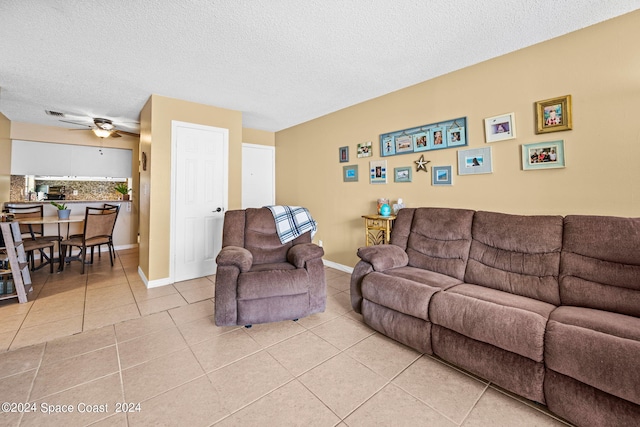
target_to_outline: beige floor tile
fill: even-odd
[[[23,313],[9,316],[0,315],[1,320],[0,323],[0,334],[10,332],[16,333],[23,323],[26,317],[27,313]]]
[[[392,379],[419,358],[421,354],[414,350],[378,333],[372,335],[355,345],[346,350],[346,353],[388,380]]]
[[[241,329],[237,329],[227,333],[212,337],[211,339],[192,345],[191,348],[203,368],[207,373],[225,366],[259,351],[262,349],[260,345]]]
[[[211,300],[214,296],[214,290],[213,285],[208,286],[210,287],[204,288],[198,288],[181,291],[180,293],[183,297],[188,303],[194,303],[200,301],[207,300]]]
[[[173,285],[169,285],[163,286],[147,289],[142,283],[138,285],[132,285],[132,291],[137,302],[140,303],[147,300],[150,300],[168,296],[178,294],[178,292]]]
[[[263,351],[247,357],[210,373],[209,378],[220,396],[224,407],[233,412],[256,400],[293,379],[292,375],[285,369],[267,352]]]
[[[20,403],[28,402],[29,398],[29,394],[38,369],[31,369],[31,370],[20,372],[9,376],[5,376],[0,382],[0,395],[3,402],[22,402]]]
[[[350,291],[350,285],[351,275],[341,274],[336,276],[335,276],[326,280],[328,286],[337,289],[341,291]]]
[[[327,309],[324,312],[318,313],[299,319],[298,324],[299,324],[308,329],[310,329],[319,325],[327,322],[331,320],[335,319],[341,315]]]
[[[341,315],[353,310],[351,305],[350,294],[347,292],[341,292],[336,294],[327,296],[327,309],[332,311]]]
[[[228,415],[229,411],[222,405],[219,395],[207,377],[204,376],[141,403],[141,412],[130,413],[128,418],[130,426],[187,426],[192,427],[209,426]]]
[[[195,289],[212,288],[214,283],[205,277],[201,277],[203,278],[198,278],[174,283],[174,287],[181,293]]]
[[[441,427],[453,427],[457,425],[411,395],[393,385],[389,384],[345,419],[346,424],[351,427],[388,426],[409,427],[418,426]]]
[[[295,335],[306,331],[306,329],[294,321],[283,321],[277,322],[253,325],[251,328],[246,328],[245,331],[249,335],[257,342],[264,347],[267,347],[282,341]]]
[[[268,348],[267,351],[293,375],[298,376],[334,356],[341,351],[313,333],[307,331],[292,337]]]
[[[77,386],[35,402],[40,409],[44,403],[46,407],[60,405],[71,405],[75,411],[68,413],[51,413],[47,414],[41,411],[27,414],[22,419],[21,426],[81,426],[88,425],[94,422],[115,414],[116,404],[124,401],[122,391],[119,374],[115,373]]]
[[[494,426],[532,425],[543,427],[550,426],[565,426],[568,425],[522,403],[491,388],[489,388],[482,396],[465,420],[463,424],[464,427],[485,426],[489,425]]]
[[[489,385],[427,356],[423,356],[393,380],[394,384],[421,400],[456,423],[461,423]]]
[[[200,365],[190,349],[186,348],[152,360],[122,371],[122,378],[126,402],[141,402],[192,380],[204,374]]]
[[[44,365],[40,368],[34,382],[33,388],[30,396],[31,400],[37,400],[49,395],[63,391],[67,389],[119,371],[118,357],[115,345],[66,359],[61,361]]]
[[[171,309],[177,307],[187,305],[187,303],[184,299],[178,292],[174,294],[167,295],[160,297],[146,300],[142,301],[138,301],[138,304],[140,312],[143,316],[154,313]]]
[[[376,332],[367,326],[342,317],[338,317],[311,329],[310,330],[314,333],[338,348],[343,350],[353,345]]]
[[[86,294],[85,312],[89,313],[136,303],[128,283],[124,285],[120,285],[107,287],[103,287],[95,289],[88,288]]]
[[[176,325],[178,325],[202,318],[204,318],[213,315],[214,311],[214,303],[210,300],[205,300],[169,310],[169,313]]]
[[[17,334],[17,330],[15,331],[0,333],[0,353],[7,351],[10,347],[16,334]]]
[[[8,352],[0,353],[0,378],[22,372],[37,368],[40,364],[45,350],[45,343],[31,346]]]
[[[18,332],[11,345],[10,349],[14,349],[44,342],[65,336],[73,335],[82,331],[82,325],[83,315],[69,318],[31,327],[22,327]]]
[[[305,386],[334,412],[341,418],[345,417],[377,392],[388,382],[388,381],[365,366],[348,356],[342,353],[297,378]]]
[[[148,334],[175,327],[175,325],[169,314],[166,312],[160,312],[121,323],[115,325],[116,336],[119,342],[123,342],[135,338]]]
[[[113,326],[108,326],[103,328],[79,334],[61,338],[48,342],[42,360],[42,365],[56,363],[67,358],[94,351],[102,348],[115,345],[116,340]]]
[[[314,395],[297,381],[294,380],[218,423],[215,427],[238,426],[286,426],[333,427],[341,420],[332,412]]]
[[[35,310],[28,313],[24,320],[22,327],[28,328],[70,318],[76,316],[82,316],[84,311],[83,302],[79,301],[75,303],[70,303],[66,306],[62,304],[41,309],[37,311]]]
[[[17,299],[9,299],[0,301],[0,318],[18,315],[26,315],[30,310],[34,302],[30,301],[26,303],[18,303]]]
[[[83,330],[85,331],[103,327],[107,325],[112,325],[133,319],[136,319],[140,317],[140,313],[137,304],[133,303],[131,304],[125,305],[104,310],[96,311],[89,313],[85,313],[84,318]]]
[[[214,336],[224,334],[240,328],[242,326],[233,326],[219,327],[215,325],[214,316],[212,315],[205,318],[201,318],[187,323],[178,324],[178,328],[189,345],[192,345],[209,339]]]
[[[91,424],[90,427],[128,427],[127,415],[121,412]]]
[[[133,366],[177,351],[186,348],[187,344],[176,327],[165,329],[161,331],[135,338],[118,344],[118,348],[122,370]]]

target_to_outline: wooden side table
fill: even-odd
[[[362,217],[365,221],[365,242],[366,246],[369,246],[381,244],[388,244],[390,241],[390,235],[394,221],[397,217],[394,215],[383,216],[381,215],[363,215]]]

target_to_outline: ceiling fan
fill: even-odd
[[[111,119],[103,118],[94,118],[81,116],[77,116],[46,110],[46,114],[60,118],[71,118],[78,119],[78,121],[66,120],[59,119],[59,121],[85,127],[89,129],[70,129],[73,130],[91,130],[94,134],[100,138],[104,138],[111,137],[116,138],[125,135],[139,137],[138,133],[131,132],[118,129]],[[87,122],[92,122],[92,125],[87,124]]]

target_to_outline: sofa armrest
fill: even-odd
[[[253,263],[253,256],[247,249],[235,246],[225,246],[219,253],[216,259],[217,266],[236,266],[241,272],[245,272],[249,271]]]
[[[383,271],[394,268],[406,266],[408,265],[408,257],[405,251],[398,246],[391,244],[379,245],[359,248],[357,254],[362,260],[372,265],[375,271]]]
[[[305,265],[305,263],[311,260],[321,258],[324,254],[324,249],[313,243],[305,243],[292,246],[289,250],[287,254],[287,258],[288,262],[296,266],[296,268],[303,268]]]

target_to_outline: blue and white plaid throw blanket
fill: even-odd
[[[317,229],[316,223],[307,209],[299,206],[264,206],[271,210],[275,220],[277,233],[280,239],[283,244],[293,240],[303,234],[310,231],[312,239],[315,234]]]

